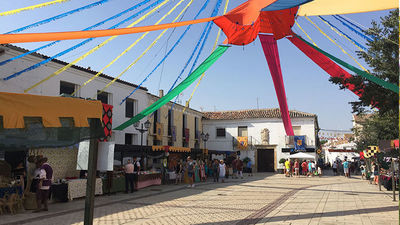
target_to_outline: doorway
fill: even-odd
[[[275,160],[274,155],[274,149],[258,149],[257,152],[257,171],[260,172],[275,172],[274,164]]]

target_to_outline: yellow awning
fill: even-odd
[[[169,151],[176,152],[190,152],[191,150],[190,148],[186,147],[175,147],[171,146],[170,148],[169,146]]]
[[[99,101],[91,101],[82,99],[65,97],[56,97],[22,94],[0,92],[0,114],[3,118],[3,125],[5,129],[21,128],[25,128],[24,117],[42,117],[43,127],[61,127],[60,117],[73,117],[75,127],[89,127],[88,118],[94,118],[102,120],[102,103]]]
[[[298,12],[297,16],[305,16],[328,15],[340,14],[361,13],[375,11],[385,10],[390,9],[394,9],[399,7],[399,0],[315,0],[301,6]]]
[[[165,146],[154,146],[153,144],[152,149],[152,151],[164,151],[165,150]]]

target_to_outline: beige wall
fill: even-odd
[[[194,148],[195,142],[195,117],[199,118],[198,119],[198,129],[201,134],[202,128],[202,123],[201,119],[202,117],[202,113],[191,109],[187,108],[184,113],[187,117],[187,127],[190,131],[189,138],[189,143],[188,147]],[[178,147],[183,147],[183,132],[182,128],[183,124],[183,111],[184,107],[178,104],[175,104],[173,110],[173,120],[174,118],[173,124],[176,128],[176,140],[172,145]],[[171,107],[171,102],[170,102],[160,108],[158,112],[161,112],[160,121],[163,125],[163,136],[161,145],[168,146],[168,112]],[[153,141],[155,137],[154,132],[153,134],[154,117],[152,116],[148,118],[152,125],[149,132],[148,141],[148,145],[153,145]],[[149,104],[153,104],[159,98],[152,95],[150,97]],[[201,140],[199,140],[200,148],[203,148],[203,144]]]

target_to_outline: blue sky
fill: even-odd
[[[259,108],[278,108],[278,103],[270,74],[259,40],[245,46],[233,46],[208,70],[205,77],[196,92],[189,106],[198,110],[211,111],[247,109],[257,108],[257,97]],[[286,39],[278,40],[278,46],[288,102],[290,109],[318,114],[320,127],[326,129],[350,129],[352,125],[351,118],[351,106],[348,102],[357,100],[356,95],[349,91],[341,90],[329,82],[329,76],[306,56]],[[144,85],[152,93],[157,94],[159,89],[169,90],[193,50],[198,39],[206,24],[199,24],[193,26],[181,43],[164,63],[149,79]],[[130,7],[140,1],[120,0],[110,0],[103,5],[92,8],[44,25],[30,29],[23,32],[43,32],[81,30]],[[46,18],[95,2],[95,0],[85,1],[72,0],[67,2],[20,13],[13,15],[0,17],[0,32],[4,33]],[[185,27],[169,30],[159,42],[131,69],[120,78],[134,83],[140,83],[147,74],[152,70],[182,33]],[[118,37],[107,45],[77,64],[81,66],[99,70],[138,38],[142,34],[132,34]],[[161,31],[156,31],[151,33],[135,47],[112,66],[103,72],[115,77],[143,52]],[[297,21],[321,48],[353,65],[357,64],[346,56],[303,17],[298,17]],[[316,17],[310,17],[325,32],[339,43],[348,52],[354,56],[357,49],[345,39],[336,34]],[[350,14],[345,16],[368,28],[372,20],[379,20],[379,17],[387,15],[389,11],[381,11],[359,14]],[[91,42],[59,58],[68,62],[73,60],[108,38],[104,37]],[[137,26],[154,24],[157,20],[176,4],[179,0],[171,0],[164,7]],[[0,3],[0,12],[33,5],[32,1],[27,0],[11,1],[7,0]],[[51,56],[81,41],[82,40],[68,40],[39,52]],[[197,65],[209,55],[216,38],[218,27],[214,25]],[[327,19],[353,38],[361,43],[365,43],[363,39],[339,23],[332,16],[326,16]],[[195,0],[184,16],[183,20],[191,20],[204,2]],[[163,23],[171,22],[190,0],[186,0],[170,16],[165,19]],[[210,0],[210,4],[199,18],[205,18],[210,16],[215,4],[216,0]],[[189,98],[195,83],[179,97],[182,104]],[[99,29],[106,29],[134,13],[128,13],[123,17],[103,25]],[[45,43],[28,43],[16,45],[29,49],[41,46]],[[228,10],[234,8],[245,1],[238,0],[229,2]],[[295,26],[294,31],[303,36],[302,32]],[[47,2],[47,0],[34,1],[34,4]],[[220,44],[226,37],[221,34]],[[129,25],[133,21],[126,23],[121,27]],[[218,14],[222,15],[223,5]],[[360,61],[365,67],[364,62]]]

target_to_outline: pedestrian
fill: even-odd
[[[366,169],[365,165],[361,165],[360,167],[362,178],[362,179],[366,179]]]
[[[312,161],[308,161],[308,174],[307,175],[309,176],[313,176],[312,163]]]
[[[134,166],[130,159],[128,159],[127,163],[124,167],[125,179],[125,193],[129,193],[129,188],[131,193],[133,193],[134,189]]]
[[[219,180],[219,163],[217,159],[214,159],[214,161],[212,167],[214,182],[218,182]]]
[[[252,169],[252,163],[250,159],[248,160],[250,161],[248,161],[246,166],[249,174],[248,176],[253,176]]]
[[[289,170],[290,177],[292,177],[294,173],[294,164],[293,160],[290,160],[290,172]]]
[[[200,172],[199,161],[194,161],[194,172],[195,170],[194,177],[194,182],[200,182]]]
[[[345,159],[343,163],[343,167],[344,175],[345,177],[349,177],[349,162]]]
[[[236,179],[238,178],[237,173],[238,172],[237,167],[238,160],[235,156],[235,158],[232,162],[232,173],[233,171],[232,176],[233,180],[235,177]]]
[[[308,166],[306,161],[305,159],[301,165],[302,169],[302,175],[308,176],[307,175],[307,168]]]
[[[140,173],[141,163],[140,165],[140,160],[138,160],[136,156],[133,157],[134,173],[134,185],[138,182],[138,178]],[[138,190],[134,187],[133,190],[134,191]]]
[[[314,176],[316,172],[316,165],[314,161],[311,161],[312,171],[312,175]]]
[[[335,177],[337,174],[337,168],[338,166],[336,161],[334,161],[332,167],[333,173]]]
[[[373,182],[376,186],[378,184],[379,180],[379,169],[377,164],[375,163],[374,162],[372,166],[373,176]]]
[[[237,164],[238,178],[239,176],[242,180],[243,178],[243,161],[239,158],[238,157]]]
[[[296,159],[294,164],[295,176],[298,177],[299,177],[299,164],[298,159]]]
[[[227,168],[224,162],[224,160],[220,160],[219,169],[219,176],[221,179],[222,183],[224,183],[225,176],[226,174],[226,170]]]
[[[183,168],[182,163],[183,162],[179,161],[176,166],[175,170],[176,176],[176,180],[175,184],[178,184],[178,180],[179,181],[179,185],[182,181],[182,174]]]
[[[287,177],[291,176],[289,175],[290,171],[290,161],[288,158],[285,163],[285,176]]]
[[[194,170],[195,168],[193,160],[189,155],[187,158],[187,168],[189,184],[188,187],[195,187],[194,182]]]
[[[40,180],[38,184],[37,193],[36,191],[37,209],[33,212],[48,211],[48,203],[50,188],[52,183],[53,177],[53,170],[51,166],[47,163],[48,159],[46,158],[41,158],[39,162],[40,170],[40,174],[39,176]],[[44,207],[42,210],[41,206],[43,202]]]
[[[202,160],[200,160],[200,167],[199,165],[200,169],[200,177],[201,181],[205,182],[206,180],[205,166]]]

